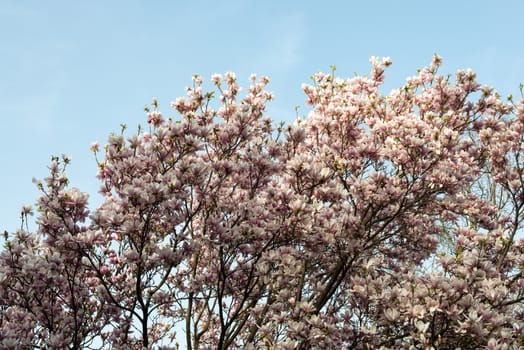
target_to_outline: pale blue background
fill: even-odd
[[[295,117],[294,106],[305,104],[300,85],[318,70],[328,71],[330,65],[337,65],[340,76],[369,72],[369,56],[390,56],[395,64],[387,71],[386,92],[401,84],[419,68],[429,63],[435,51],[445,59],[442,72],[452,73],[461,68],[473,68],[481,81],[496,87],[503,95],[518,94],[519,83],[524,82],[523,37],[524,2],[518,1],[275,1],[48,1],[0,0],[0,115],[1,121],[0,230],[14,231],[19,225],[19,209],[23,203],[32,203],[38,194],[31,177],[43,178],[51,155],[72,154],[73,162],[69,172],[72,185],[90,193],[94,202],[98,201],[95,162],[88,145],[97,139],[103,145],[109,132],[119,130],[120,123],[126,123],[133,131],[138,123],[145,124],[143,105],[158,96],[164,114],[173,115],[168,109],[169,102],[182,95],[193,73],[199,73],[207,79],[214,73],[234,70],[245,87],[250,72],[271,76],[270,88],[277,98],[268,111],[278,121],[292,121]]]

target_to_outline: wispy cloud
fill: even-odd
[[[5,99],[9,98],[9,103],[5,103],[0,106],[0,115],[4,118],[8,118],[7,123],[15,128],[22,128],[32,135],[50,135],[54,129],[53,125],[61,109],[61,105],[64,101],[64,95],[67,84],[65,74],[60,74],[60,72],[54,72],[56,76],[52,79],[45,76],[40,76],[40,81],[34,83],[35,86],[29,87],[24,90],[22,84],[0,86],[0,91]],[[29,85],[30,81],[25,80]]]
[[[287,69],[301,62],[302,58],[301,50],[304,39],[305,29],[305,21],[304,16],[300,13],[294,13],[292,14],[276,15],[276,17],[269,26],[265,43],[261,48],[263,51],[258,60],[261,65],[265,66],[269,66],[274,69]]]
[[[17,110],[16,112],[24,122],[29,130],[39,134],[47,134],[52,131],[53,117],[55,114],[60,101],[60,97],[57,91],[45,91],[27,98],[26,103],[20,103],[16,106]]]

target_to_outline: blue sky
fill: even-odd
[[[300,87],[314,73],[336,64],[340,77],[369,72],[369,56],[390,56],[394,64],[386,73],[386,92],[400,85],[419,68],[429,63],[435,52],[444,58],[442,72],[453,73],[458,69],[473,68],[480,81],[496,87],[503,95],[518,94],[519,83],[524,82],[524,56],[522,15],[524,2],[518,1],[329,1],[240,0],[204,1],[52,1],[0,0],[0,114],[3,130],[0,140],[2,170],[0,174],[0,230],[14,231],[20,225],[19,210],[24,203],[33,203],[39,194],[30,179],[46,177],[50,155],[71,154],[73,158],[69,171],[71,185],[91,194],[92,202],[97,202],[96,164],[88,146],[94,140],[104,144],[108,134],[125,122],[132,131],[139,123],[145,124],[144,105],[157,96],[164,114],[174,115],[168,108],[169,102],[182,95],[193,74],[198,73],[207,79],[214,73],[234,71],[245,87],[250,73],[270,76],[275,99],[268,111],[276,121],[292,121],[295,117],[294,107],[305,105]]]

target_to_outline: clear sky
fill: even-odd
[[[46,177],[50,155],[71,154],[73,159],[69,172],[71,185],[89,193],[97,201],[96,164],[88,145],[95,140],[104,144],[108,134],[125,122],[133,132],[138,124],[145,124],[144,104],[157,97],[165,115],[174,115],[169,109],[169,102],[182,95],[193,74],[198,73],[208,80],[213,73],[236,72],[242,85],[247,86],[249,73],[271,76],[270,88],[277,97],[268,110],[275,120],[291,122],[295,117],[294,106],[305,104],[300,85],[318,70],[328,71],[330,65],[336,65],[340,76],[369,72],[369,56],[390,56],[394,64],[386,73],[387,91],[400,85],[419,68],[429,64],[434,53],[440,54],[445,61],[441,72],[453,73],[458,69],[471,68],[477,72],[480,81],[496,87],[503,95],[518,94],[519,83],[524,82],[523,1],[447,1],[329,1],[243,0],[176,1],[116,0],[106,1],[0,0],[0,116],[2,124],[0,188],[0,230],[14,231],[20,225],[19,210],[24,203],[33,203],[39,193],[30,179]]]

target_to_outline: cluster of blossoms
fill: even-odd
[[[454,78],[438,75],[441,59],[437,55],[429,67],[386,96],[380,90],[390,60],[373,58],[370,76],[341,79],[332,74],[314,74],[312,85],[303,85],[311,110],[307,118],[277,127],[265,115],[266,103],[274,98],[266,89],[269,79],[250,76],[251,85],[243,99],[234,73],[213,76],[214,91],[204,92],[202,79],[195,75],[186,95],[170,104],[180,117],[164,118],[156,100],[146,110],[149,129],[126,137],[123,132],[109,135],[103,159],[97,159],[103,204],[89,212],[87,194],[70,187],[65,170],[70,158],[52,158],[49,177],[37,184],[42,192],[37,204],[38,232],[30,233],[25,227],[9,236],[0,257],[0,349],[37,348],[62,349],[108,348],[115,349],[313,349],[513,349],[524,347],[524,241],[520,237],[524,206],[524,102],[503,101],[495,90],[480,85],[472,71],[459,71]],[[21,213],[24,221],[33,210],[25,205]],[[98,155],[102,148],[95,142],[90,148]]]

